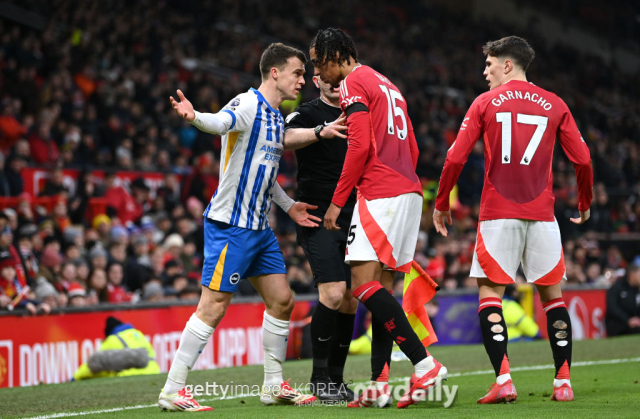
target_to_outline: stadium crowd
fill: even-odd
[[[179,87],[200,111],[216,112],[236,94],[258,84],[258,62],[263,47],[276,39],[304,49],[319,26],[339,26],[349,31],[357,41],[361,61],[389,76],[405,95],[421,153],[417,171],[423,181],[426,200],[415,259],[446,289],[477,286],[468,276],[474,246],[484,171],[483,146],[478,142],[458,182],[452,232],[447,239],[437,239],[432,224],[433,201],[446,152],[454,140],[465,112],[476,96],[486,90],[481,44],[516,31],[496,23],[461,21],[461,11],[420,1],[390,6],[381,1],[349,4],[337,14],[330,2],[299,2],[295,9],[282,3],[220,1],[211,3],[191,1],[135,2],[119,0],[102,2],[32,1],[22,5],[49,17],[42,31],[1,19],[0,28],[0,197],[18,197],[18,207],[7,207],[0,215],[0,307],[5,308],[27,283],[32,288],[20,305],[34,312],[55,307],[197,298],[200,291],[199,280],[203,247],[202,213],[218,184],[220,138],[200,132],[173,113],[168,99]],[[640,255],[626,238],[640,235],[640,77],[624,73],[602,59],[544,43],[534,22],[523,35],[535,46],[537,56],[528,72],[530,81],[556,93],[567,102],[592,153],[595,181],[591,221],[580,227],[567,221],[577,210],[576,176],[559,146],[553,161],[556,214],[563,236],[568,282],[609,286],[624,274],[627,265]],[[293,290],[298,293],[315,293],[309,264],[297,242],[292,221],[278,208],[271,213],[271,224],[279,239]],[[22,170],[26,167],[43,167],[51,172],[39,195],[51,197],[50,205],[40,205],[26,189]],[[296,156],[290,151],[282,156],[279,181],[292,196],[295,190]],[[283,104],[284,113],[317,96],[308,71],[307,84],[297,102]],[[162,172],[163,186],[154,189],[145,181],[144,172]],[[62,168],[75,168],[81,171],[71,188]],[[102,214],[91,211],[91,200],[100,197],[107,203]],[[240,294],[255,293],[248,281],[241,281]],[[119,172],[139,172],[136,178],[124,181]]]

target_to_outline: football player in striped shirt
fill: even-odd
[[[185,387],[188,372],[193,366],[224,315],[241,278],[248,278],[265,301],[266,309],[264,313],[262,338],[264,350],[264,382],[260,400],[265,404],[285,404],[298,405],[312,403],[316,397],[296,392],[283,380],[282,365],[285,360],[290,318],[294,303],[287,279],[284,259],[273,231],[269,226],[268,215],[272,199],[300,225],[308,227],[317,226],[320,219],[307,213],[307,209],[318,208],[301,202],[295,202],[288,197],[276,182],[280,158],[283,152],[284,120],[277,107],[285,100],[295,99],[303,85],[306,59],[303,52],[276,42],[265,50],[260,61],[262,83],[259,88],[240,94],[219,112],[215,114],[197,112],[179,89],[179,102],[171,98],[172,105],[178,114],[202,131],[223,135],[220,163],[220,184],[205,211],[205,245],[202,278],[203,292],[196,311],[187,323],[165,384],[159,396],[159,404],[162,409],[176,411],[193,411],[214,410],[210,407],[199,405]]]

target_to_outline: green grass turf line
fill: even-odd
[[[549,401],[543,394],[550,393],[553,376],[553,369],[514,372],[513,377],[519,393],[518,404],[506,406],[479,406],[474,402],[484,394],[493,380],[492,374],[454,377],[445,384],[459,386],[459,397],[450,409],[444,409],[440,403],[424,403],[410,407],[408,411],[400,411],[394,407],[390,409],[352,409],[318,406],[312,407],[262,406],[257,397],[203,402],[216,408],[214,414],[220,417],[282,418],[320,415],[324,417],[395,416],[412,417],[411,410],[437,409],[419,414],[436,413],[445,417],[492,417],[506,414],[516,417],[565,416],[572,417],[601,414],[610,417],[638,417],[638,402],[640,398],[640,363],[626,363],[577,367],[572,372],[572,383],[576,393],[577,402],[562,404]],[[88,411],[129,406],[154,404],[167,374],[154,376],[98,379],[80,382],[0,390],[0,417],[6,418],[54,414],[58,412]],[[640,337],[626,337],[595,341],[575,341],[573,362],[636,357],[640,356]],[[492,369],[481,345],[467,346],[436,346],[431,349],[432,354],[446,366],[451,373]],[[244,384],[262,384],[262,365],[191,372],[188,384],[203,384],[209,382]],[[511,368],[553,363],[548,341],[509,344]],[[369,356],[354,356],[348,358],[345,378],[362,381],[369,378]],[[311,368],[310,360],[286,362],[285,367],[285,378],[292,377],[292,383],[302,383],[308,380]],[[156,407],[90,415],[129,418],[167,416]],[[391,363],[391,380],[407,376],[412,372],[411,364],[405,361]]]

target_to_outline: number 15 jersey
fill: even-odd
[[[385,77],[368,66],[359,65],[340,83],[340,94],[341,108],[347,115],[347,128],[349,144],[342,173],[334,194],[332,202],[341,207],[345,204],[354,186],[358,187],[359,192],[368,200],[394,197],[408,193],[422,194],[421,184],[415,170],[419,153],[411,122],[408,116],[406,102],[398,88]]]
[[[589,151],[566,104],[554,94],[525,81],[512,80],[479,96],[473,103],[465,116],[456,140],[448,152],[441,178],[435,207],[441,211],[449,210],[449,193],[455,184],[467,158],[478,139],[483,138],[485,159],[485,173],[479,221],[510,218],[544,221],[554,221],[554,202],[552,174],[552,163],[554,144],[557,136],[569,160],[573,162],[578,184],[579,211],[589,210],[592,198],[593,176]]]

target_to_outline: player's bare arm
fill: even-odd
[[[342,114],[340,117],[327,126],[325,126],[316,134],[315,128],[294,128],[286,130],[284,141],[284,150],[294,150],[305,147],[318,141],[338,138],[341,139],[345,139],[348,137],[343,133],[346,129],[346,115]]]
[[[433,220],[434,226],[437,232],[441,234],[442,236],[446,237],[448,236],[448,232],[445,222],[452,226],[452,221],[451,214],[450,210],[444,211],[440,211],[434,208]]]

